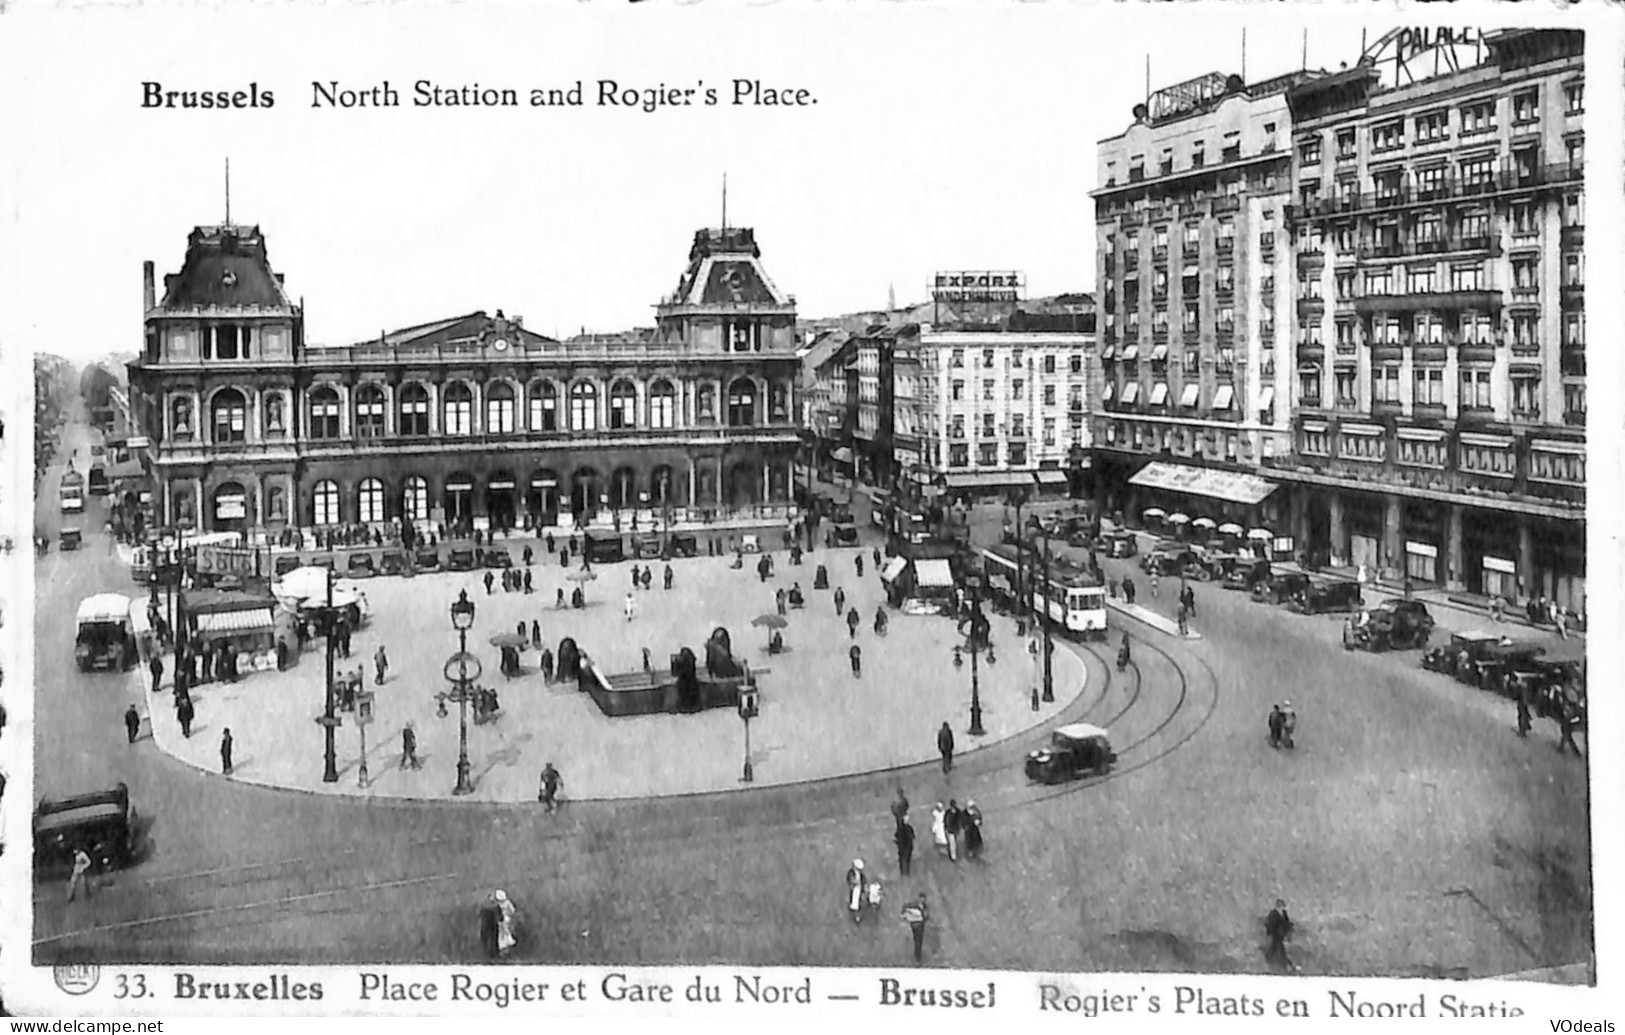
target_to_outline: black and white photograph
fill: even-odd
[[[1625,1023],[1606,877],[1621,872],[1618,757],[1591,737],[1589,674],[1616,664],[1619,364],[1604,339],[1620,322],[1622,12],[1600,5],[646,3],[0,8],[5,412],[0,761],[0,994],[8,1012],[41,1016],[662,1016],[864,1022],[1485,1019]],[[1588,399],[1604,420],[1588,482]]]

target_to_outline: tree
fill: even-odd
[[[108,408],[111,404],[109,391],[118,384],[117,378],[104,367],[99,364],[90,364],[85,367],[80,376],[79,390],[87,408],[94,410]]]

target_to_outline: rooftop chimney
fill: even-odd
[[[144,314],[151,311],[155,306],[155,266],[153,261],[149,260],[143,263],[144,289]]]

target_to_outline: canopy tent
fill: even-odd
[[[221,611],[196,615],[196,631],[203,636],[211,636],[272,631],[275,627],[273,613],[269,606],[243,610]]]
[[[1217,531],[1222,535],[1239,536],[1243,535],[1243,530],[1241,526],[1233,522],[1228,522],[1217,527]]]
[[[915,578],[917,585],[923,588],[951,588],[954,584],[951,568],[948,561],[944,559],[923,559],[914,561]]]
[[[1149,463],[1129,479],[1130,484],[1207,497],[1229,502],[1247,505],[1256,505],[1276,490],[1277,484],[1256,476],[1221,470],[1195,467],[1159,461]]]

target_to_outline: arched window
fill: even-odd
[[[239,443],[246,440],[246,400],[240,391],[228,388],[215,393],[212,403],[212,418],[213,438],[216,443]]]
[[[657,429],[670,429],[675,427],[676,406],[677,398],[675,389],[669,381],[657,380],[650,388],[650,427]]]
[[[531,383],[528,390],[529,426],[531,431],[550,432],[559,430],[557,390],[552,383],[543,381]]]
[[[338,524],[340,520],[340,496],[338,484],[330,480],[324,480],[316,483],[312,493],[313,512],[312,519],[314,525],[321,526]]]
[[[467,385],[459,382],[447,386],[444,393],[444,413],[443,432],[449,435],[468,435],[472,433],[472,393]]]
[[[385,521],[384,488],[382,481],[375,478],[368,478],[361,481],[357,489],[358,511],[358,520],[365,523]]]
[[[570,424],[572,431],[595,430],[597,426],[597,387],[590,382],[580,380],[570,388]]]
[[[612,385],[609,398],[609,428],[614,429],[632,428],[636,426],[636,393],[633,384],[626,380],[619,380]]]
[[[650,496],[651,502],[658,506],[664,506],[673,502],[673,469],[668,465],[658,465],[651,472],[650,486],[651,490]]]
[[[403,493],[403,514],[407,521],[427,521],[429,517],[429,506],[428,485],[424,478],[417,476],[410,476],[405,479]]]
[[[191,439],[195,432],[193,425],[192,403],[190,398],[184,396],[175,399],[171,404],[171,434],[178,439]]]
[[[340,417],[340,403],[338,394],[333,388],[321,387],[312,391],[309,397],[310,403],[310,437],[318,439],[330,439],[339,437]]]
[[[425,386],[411,382],[400,389],[399,434],[420,436],[429,434],[429,396]]]
[[[733,426],[753,426],[756,421],[755,407],[756,389],[753,381],[749,378],[741,377],[730,384],[728,392],[728,425]]]
[[[493,382],[487,386],[486,399],[487,405],[486,434],[512,434],[515,429],[515,396],[512,386],[505,382]]]
[[[359,388],[356,394],[356,423],[357,433],[364,438],[382,437],[385,432],[385,397],[382,389],[375,385],[364,385]]]
[[[636,492],[636,473],[631,467],[620,467],[612,473],[610,485],[610,506],[614,509],[623,509],[635,507],[638,503]]]

